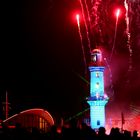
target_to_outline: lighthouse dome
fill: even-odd
[[[93,49],[91,53],[91,64],[96,66],[100,66],[103,65],[102,58],[102,53],[100,49]]]

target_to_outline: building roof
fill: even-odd
[[[3,121],[3,123],[6,123],[12,120],[20,117],[20,116],[32,114],[30,115],[36,115],[43,118],[43,119],[47,120],[47,121],[51,126],[54,125],[54,121],[52,117],[49,112],[43,109],[37,108],[32,108],[34,109],[30,109],[26,110],[14,115]]]

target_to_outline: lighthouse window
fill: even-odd
[[[99,77],[99,73],[97,71],[96,76],[98,79]]]
[[[96,88],[99,88],[99,82],[96,83]]]
[[[97,121],[97,125],[100,125],[100,121],[98,119]]]
[[[94,55],[93,58],[93,62],[96,62],[97,60],[96,55]]]

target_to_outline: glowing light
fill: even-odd
[[[98,99],[100,95],[98,94],[100,93],[96,93],[96,98]]]
[[[79,16],[80,18],[79,14],[76,14],[76,18],[78,22],[79,20]]]
[[[93,61],[96,62],[96,56],[93,56]]]
[[[97,71],[96,76],[98,79],[99,77],[99,73]]]
[[[108,98],[107,94],[104,94],[104,98],[107,99],[108,99]]]
[[[81,31],[79,18],[80,18],[79,14],[76,14],[77,23],[78,27],[78,30],[81,42],[82,54],[83,52],[83,58],[85,66],[85,77],[87,73],[87,69],[86,58],[84,49],[83,40],[83,39]]]
[[[120,14],[120,9],[117,9],[116,14],[116,21],[115,28],[114,39],[111,53],[110,58],[110,63],[113,55],[113,52],[115,48],[115,45],[117,32],[118,18]]]
[[[79,19],[80,18],[79,14],[76,14],[76,18],[78,26],[79,28],[80,24]]]
[[[117,9],[116,14],[117,19],[118,18],[120,14],[120,9]]]
[[[122,15],[123,10],[122,7],[117,7],[119,8],[115,8],[114,13],[113,11],[115,18],[119,19],[118,18]]]

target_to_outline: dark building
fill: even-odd
[[[43,109],[37,108],[33,108],[35,109],[30,109],[23,111],[18,114],[16,114],[3,121],[3,123],[4,125],[9,127],[9,126],[13,127],[17,125],[18,123],[20,126],[20,127],[24,128],[30,131],[32,131],[33,128],[37,128],[39,131],[44,132],[48,132],[51,127],[52,126],[54,125],[54,121],[52,117],[49,112]]]

